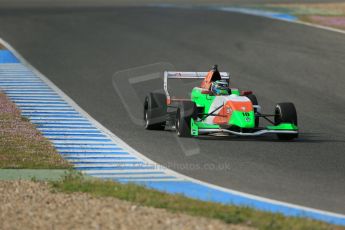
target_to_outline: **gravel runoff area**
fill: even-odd
[[[221,221],[189,216],[184,214],[172,213],[165,210],[134,205],[128,202],[109,197],[105,198],[98,197],[96,198],[84,193],[78,193],[68,194],[56,192],[52,192],[51,188],[46,182],[22,181],[0,181],[0,229],[142,229],[201,229],[224,229],[243,230],[252,229],[244,226],[224,224]]]

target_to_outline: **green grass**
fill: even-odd
[[[65,193],[81,192],[88,193],[98,197],[112,197],[132,202],[140,205],[166,209],[172,212],[178,212],[196,216],[218,219],[227,223],[236,224],[240,224],[260,229],[278,230],[302,230],[311,229],[315,230],[328,229],[345,229],[345,228],[332,225],[304,218],[290,217],[286,217],[282,215],[260,211],[247,207],[241,207],[230,205],[224,205],[216,203],[202,201],[189,198],[182,195],[173,195],[146,188],[146,187],[133,184],[122,184],[111,181],[107,181],[94,179],[86,179],[80,174],[76,173],[72,173],[65,176],[61,181],[51,182],[54,191],[67,192]]]
[[[25,137],[26,136],[19,135],[15,137],[10,137],[3,135],[5,136],[0,136],[0,168],[5,169],[59,169],[65,169],[73,167],[54,151],[54,149],[48,141],[34,141],[32,142]]]
[[[48,139],[44,138],[34,125],[30,123],[28,119],[24,117],[22,117],[20,112],[16,107],[4,94],[0,93],[0,168],[5,169],[67,169],[73,167],[58,154]]]

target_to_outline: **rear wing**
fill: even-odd
[[[168,105],[171,104],[171,99],[168,90],[168,79],[204,79],[207,75],[210,72],[183,72],[169,71],[165,71],[164,74],[164,89],[166,96]],[[230,74],[227,72],[220,72],[221,79],[229,81],[230,77]]]

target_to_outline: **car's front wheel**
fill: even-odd
[[[297,114],[296,109],[293,103],[285,102],[287,103],[280,103],[276,105],[275,110],[275,125],[278,125],[282,123],[289,123],[293,124],[297,126]],[[291,140],[298,137],[298,134],[277,134],[278,138],[282,140]]]
[[[176,119],[175,124],[176,132],[179,137],[191,137],[191,126],[190,128],[191,123],[191,119],[196,118],[197,114],[196,115],[197,111],[196,104],[193,102],[186,101],[188,102],[183,102],[179,104],[176,115]]]

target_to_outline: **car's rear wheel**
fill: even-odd
[[[278,125],[282,123],[289,123],[293,124],[297,126],[297,114],[296,109],[293,103],[287,103],[280,103],[276,105],[275,110],[275,125]],[[282,140],[291,140],[298,137],[298,134],[277,134],[278,138]]]
[[[191,126],[190,128],[191,123],[191,119],[195,119],[197,116],[197,108],[195,103],[193,102],[185,101],[187,102],[181,102],[178,107],[176,115],[176,119],[175,124],[176,132],[179,137],[191,137]]]
[[[144,115],[145,129],[152,130],[163,130],[165,129],[166,119],[167,113],[166,98],[165,94],[161,93],[150,93],[145,97],[144,106]]]
[[[249,101],[251,101],[253,105],[258,105],[258,101],[256,96],[254,94],[250,94],[245,96],[249,99],[251,100]],[[255,120],[255,128],[258,128],[259,126],[259,117],[256,117]],[[256,109],[254,109],[254,112],[256,112]]]

